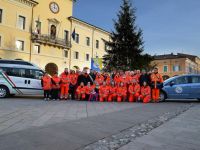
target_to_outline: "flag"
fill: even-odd
[[[91,63],[91,69],[99,72],[102,70],[102,59],[100,58],[92,58]]]
[[[75,27],[74,29],[71,36],[72,36],[72,39],[75,40],[75,34],[76,36]]]

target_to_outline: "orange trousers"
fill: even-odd
[[[108,100],[108,96],[101,96],[101,94],[99,99],[101,103],[102,102],[103,102]]]
[[[140,95],[139,93],[134,93],[136,94],[130,94],[129,97],[129,102],[135,102],[138,98]]]
[[[117,96],[117,102],[123,102],[121,101],[126,99],[126,95],[121,95],[123,96]]]
[[[114,99],[115,97],[116,99],[116,94],[110,94],[108,98],[108,102],[112,102]]]
[[[158,102],[159,101],[160,93],[160,89],[155,88],[153,89],[152,90],[152,99],[155,101],[153,102]]]
[[[68,94],[69,88],[68,86],[61,86],[61,95],[67,95]]]
[[[141,95],[139,96],[140,98],[143,102],[144,103],[149,103],[151,99],[151,96],[145,96]]]

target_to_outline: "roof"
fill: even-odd
[[[104,32],[108,34],[112,34],[108,31],[106,31],[106,30],[91,24],[85,21],[84,21],[72,16],[70,16],[69,19],[74,20],[78,22],[82,23],[88,26],[92,26],[91,27],[99,30]]]
[[[155,61],[156,60],[171,59],[183,58],[187,58],[193,61],[195,61],[195,58],[198,58],[198,56],[188,54],[178,53],[176,55],[172,53],[171,54],[157,55],[154,56]]]

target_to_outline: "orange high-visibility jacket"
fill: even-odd
[[[140,85],[138,84],[134,84],[136,85],[131,84],[128,89],[129,93],[135,92],[133,93],[139,93],[140,91]]]
[[[141,89],[141,94],[145,96],[151,96],[151,90],[150,86],[142,86]]]
[[[90,93],[94,90],[95,86],[93,85],[89,86],[86,86],[85,88],[86,94],[89,94],[87,95],[92,94]]]
[[[42,80],[42,84],[43,90],[50,90],[51,88],[51,83],[52,85],[51,78],[48,76],[43,76],[41,80]]]
[[[72,85],[76,85],[77,84],[77,80],[78,78],[77,74],[70,74],[70,82]]]
[[[109,94],[116,94],[117,91],[117,87],[114,87],[110,86],[109,89]]]
[[[111,81],[111,80],[110,76],[107,76],[106,79],[106,84],[109,85]]]
[[[114,78],[115,83],[118,84],[121,82],[120,77],[121,76],[116,75]]]
[[[117,87],[117,94],[118,96],[127,95],[127,88],[125,87]]]
[[[53,76],[51,80],[52,80],[52,89],[59,89],[60,88],[60,84],[61,80],[60,77],[56,76]]]
[[[104,85],[100,86],[99,91],[100,96],[101,95],[108,96],[109,92],[109,87],[107,86],[102,86]]]
[[[103,83],[104,79],[105,78],[101,75],[97,75],[95,79],[95,82],[99,84],[100,85]]]
[[[151,82],[158,82],[163,83],[163,78],[161,74],[157,73],[158,74],[152,73],[151,76]]]
[[[70,82],[70,75],[65,73],[64,71],[60,76],[61,80],[61,86],[69,86]]]
[[[78,86],[77,90],[75,91],[79,94],[85,94],[86,92],[86,87],[84,86]]]

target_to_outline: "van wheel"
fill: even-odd
[[[165,92],[161,91],[160,92],[160,102],[164,102],[166,100],[167,96]]]
[[[5,98],[9,96],[10,95],[9,90],[6,86],[2,86],[1,84],[0,89],[0,98]]]

